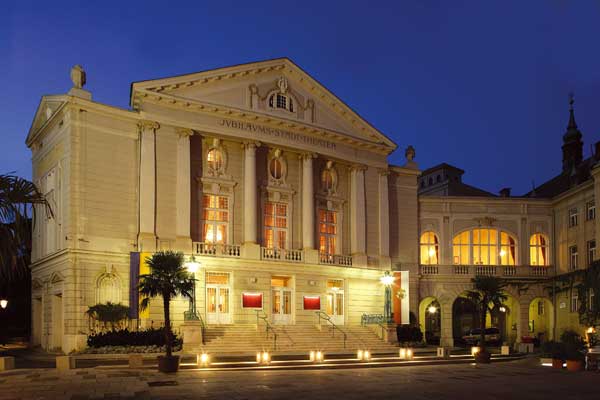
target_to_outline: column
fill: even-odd
[[[452,305],[452,301],[448,300],[445,301],[439,300],[441,309],[441,330],[440,347],[454,347],[453,338],[453,330],[452,313],[453,309]]]
[[[138,125],[140,136],[140,146],[139,189],[139,222],[138,251],[156,251],[155,219],[156,211],[156,131],[159,127],[158,122],[148,121],[140,121]]]
[[[380,266],[388,269],[391,265],[391,261],[389,255],[389,205],[388,182],[388,178],[389,172],[386,170],[379,170],[379,203],[378,207],[379,211],[379,246]]]
[[[351,221],[350,219],[351,231],[351,238],[350,242],[351,246],[351,255],[366,255],[365,228],[366,221],[365,218],[365,198],[364,175],[365,166],[356,166],[351,169],[351,182],[350,205]]]
[[[256,152],[257,144],[253,142],[243,143],[244,149],[244,243],[257,243],[257,215],[258,211],[257,206],[257,190],[256,167]]]
[[[314,155],[311,153],[306,153],[301,156],[302,162],[302,248],[306,250],[315,248],[314,236],[315,228],[315,209],[313,173],[313,161]]]
[[[188,253],[192,251],[192,245],[190,231],[191,190],[190,144],[190,137],[194,134],[191,129],[180,128],[176,130],[178,136],[177,145],[177,163],[176,186],[176,249]]]

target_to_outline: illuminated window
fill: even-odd
[[[453,240],[453,264],[469,264],[469,253],[470,247],[469,232],[465,231],[455,236]]]
[[[544,315],[545,311],[544,302],[544,300],[539,300],[537,304],[537,308],[538,314],[539,316]]]
[[[318,215],[319,217],[319,250],[321,254],[330,255],[336,254],[337,228],[337,212],[323,209],[319,209]]]
[[[574,270],[578,268],[578,251],[577,246],[570,246],[569,249],[569,266],[571,270]]]
[[[538,266],[548,266],[548,242],[545,236],[539,233],[536,233],[530,237],[530,261],[531,265]]]
[[[264,225],[264,247],[271,248],[286,249],[287,247],[288,228],[287,219],[287,204],[283,203],[269,202],[265,202]]]
[[[207,157],[207,165],[209,170],[214,173],[218,173],[223,172],[224,164],[224,159],[223,154],[221,150],[216,148],[208,150]]]
[[[593,201],[589,202],[588,202],[586,206],[586,219],[589,220],[594,220],[595,218],[595,202]]]
[[[203,237],[205,243],[216,243],[223,244],[227,243],[227,236],[229,217],[229,201],[228,197],[215,195],[203,195],[203,224],[204,222]]]
[[[439,264],[439,242],[437,236],[432,232],[426,232],[421,235],[420,242],[420,258],[421,264]]]
[[[577,208],[573,208],[569,210],[569,227],[574,227],[578,225],[578,212]]]
[[[453,240],[453,264],[468,264],[471,262],[476,265],[516,265],[516,241],[512,236],[505,232],[489,228],[478,228],[470,231],[463,232],[455,236]]]

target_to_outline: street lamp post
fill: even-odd
[[[385,291],[384,317],[385,323],[389,324],[393,323],[392,312],[392,301],[391,303],[392,286],[394,282],[394,277],[390,275],[387,270],[384,275],[380,279],[381,283],[384,285]]]
[[[0,301],[0,306],[2,309],[6,309],[6,308],[8,304],[8,300],[4,299],[3,299],[1,300]]]
[[[185,265],[187,269],[191,274],[194,282],[192,290],[192,297],[189,302],[189,310],[184,313],[184,320],[190,321],[193,320],[199,320],[199,317],[197,313],[196,306],[196,279],[195,275],[197,271],[200,267],[200,263],[197,262],[192,254],[190,260]]]

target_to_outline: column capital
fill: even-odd
[[[254,148],[255,149],[261,146],[261,142],[255,141],[243,141],[241,144],[241,145],[243,149],[247,149]]]
[[[194,135],[194,131],[192,129],[180,127],[176,127],[175,129],[176,133],[180,139],[181,138],[189,137],[193,135]]]
[[[319,156],[315,153],[311,152],[301,152],[298,156],[301,160],[308,159],[312,160],[313,159],[317,158]]]
[[[363,172],[367,169],[367,166],[363,164],[353,164],[350,168],[350,169],[353,173],[354,171]]]
[[[390,172],[389,169],[385,168],[377,168],[377,171],[380,176],[389,176]]]
[[[139,129],[143,131],[147,129],[149,129],[156,130],[160,128],[160,124],[158,122],[149,120],[139,120],[137,124]]]

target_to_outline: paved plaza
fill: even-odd
[[[152,369],[136,370],[100,367],[74,370],[60,373],[53,369],[24,369],[0,373],[0,399],[184,399],[330,399],[334,398],[357,399],[391,398],[420,399],[452,399],[475,398],[479,400],[490,399],[541,399],[556,398],[567,399],[598,398],[600,394],[600,374],[592,372],[571,373],[538,366],[538,358],[482,366],[468,365],[454,365],[334,370],[284,371],[203,371],[185,370],[175,374],[161,374]]]

